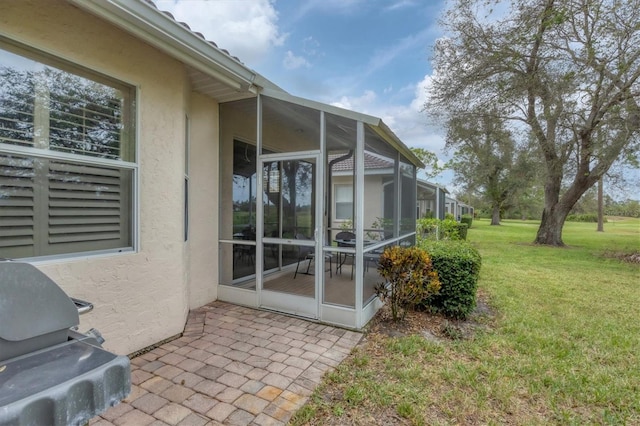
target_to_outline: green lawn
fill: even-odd
[[[531,245],[539,223],[531,221],[505,221],[502,226],[492,228],[487,220],[474,221],[467,239],[481,252],[483,262],[479,285],[497,314],[486,322],[491,326],[468,340],[451,340],[440,343],[428,341],[419,336],[397,338],[370,336],[335,372],[328,375],[319,389],[293,420],[293,424],[383,424],[398,418],[410,424],[640,424],[640,266],[619,261],[616,254],[640,252],[640,219],[627,219],[605,223],[605,233],[595,233],[595,223],[566,223],[563,235],[567,248],[554,248]]]

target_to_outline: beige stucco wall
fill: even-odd
[[[189,222],[189,233],[187,254],[189,265],[189,305],[192,309],[217,299],[218,265],[218,222],[219,218],[218,191],[219,169],[218,165],[219,111],[218,104],[211,98],[191,92],[189,109],[190,127],[190,140],[189,179],[190,183]]]
[[[186,268],[183,225],[184,133],[187,77],[181,64],[120,30],[60,0],[40,1],[0,1],[0,33],[11,38],[123,81],[137,87],[139,166],[139,252],[77,258],[37,263],[40,268],[57,282],[69,295],[94,302],[94,311],[81,317],[81,330],[96,326],[106,339],[105,347],[119,353],[131,353],[182,331],[189,305],[195,306],[201,298],[207,302],[215,298],[215,291],[210,288],[212,268],[200,269],[192,266],[212,253],[208,265],[217,260],[211,244],[217,237],[204,216],[213,210],[213,188],[198,190],[197,180],[206,179],[215,188],[216,170],[206,170],[205,162],[212,160],[215,169],[215,150],[205,143],[216,144],[215,127],[195,126],[193,182],[194,198],[204,204],[193,210],[192,247],[199,250],[192,260],[190,271]],[[215,104],[195,96],[192,103],[192,113],[196,116],[210,116],[214,122],[217,111]],[[191,288],[191,300],[184,277],[192,277],[200,283]],[[216,224],[216,217],[211,217],[211,223]]]
[[[382,176],[378,175],[369,175],[364,177],[364,182],[365,186],[364,193],[364,228],[368,229],[372,228],[372,224],[379,218],[383,216],[383,203],[384,193],[382,183]],[[353,185],[353,178],[350,176],[338,176],[332,177],[332,183],[333,187],[331,188],[332,194],[332,218],[335,218],[335,186],[344,184]],[[331,227],[338,228],[345,225],[345,221],[333,219]]]

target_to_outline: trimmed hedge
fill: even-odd
[[[472,227],[473,217],[472,215],[466,214],[464,215],[462,215],[461,218],[460,222],[463,223],[467,224],[467,227],[468,229]]]
[[[478,251],[466,242],[460,241],[435,241],[423,240],[420,247],[426,251],[430,257],[434,268],[437,272],[441,285],[439,293],[428,297],[423,301],[423,305],[448,317],[458,319],[465,319],[476,307],[477,284],[481,265],[481,257]]]

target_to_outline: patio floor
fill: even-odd
[[[284,425],[305,402],[325,373],[340,363],[360,340],[362,335],[356,332],[337,328],[275,313],[238,306],[222,302],[216,302],[190,312],[183,336],[131,360],[132,391],[127,399],[89,422],[94,426],[121,425],[180,425],[189,426],[212,425]]]

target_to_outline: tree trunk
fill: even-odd
[[[539,244],[557,246],[564,246],[562,239],[562,231],[565,220],[571,207],[563,208],[559,198],[562,176],[557,170],[551,170],[556,172],[549,174],[545,185],[545,204],[542,215],[541,223],[534,243]]]
[[[539,244],[555,246],[564,246],[562,239],[562,230],[566,219],[571,209],[585,192],[596,182],[590,181],[584,177],[578,177],[560,198],[561,175],[557,174],[555,178],[548,177],[545,187],[545,206],[543,211],[541,223],[534,243]]]
[[[540,244],[556,246],[564,246],[562,239],[562,233],[563,225],[567,215],[567,213],[563,212],[556,208],[549,210],[545,207],[542,216],[542,220],[536,236],[535,243]]]
[[[604,219],[603,196],[603,178],[601,177],[598,181],[597,193],[598,211],[598,215],[597,232],[604,232],[604,226],[603,228]]]
[[[500,206],[498,205],[493,205],[492,208],[492,216],[491,225],[500,225]]]

